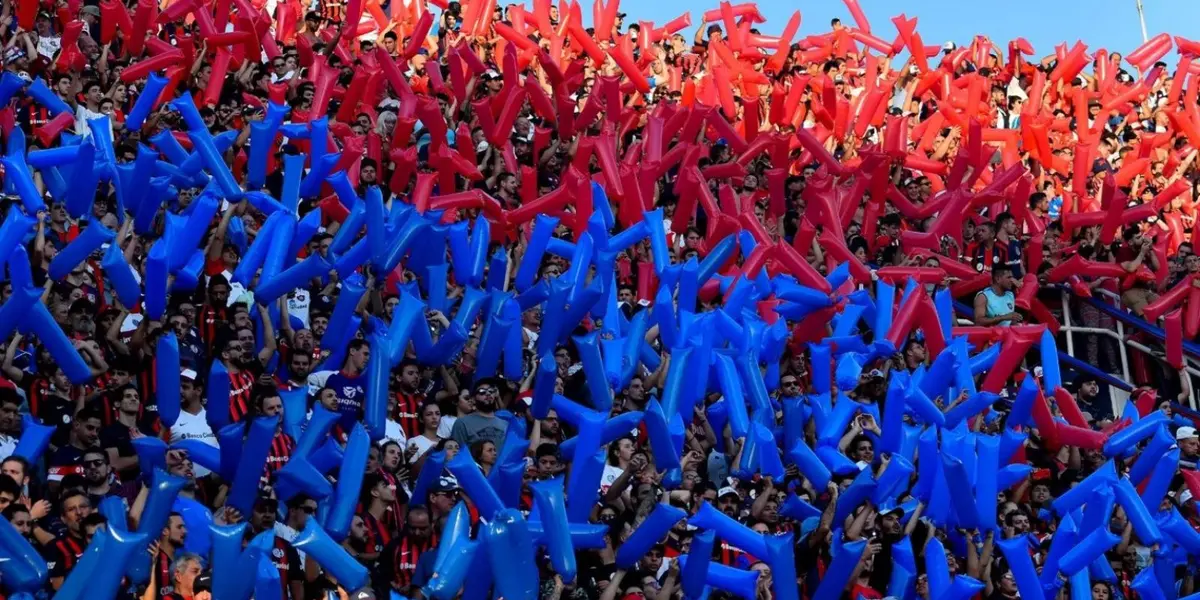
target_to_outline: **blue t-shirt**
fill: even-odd
[[[334,391],[338,402],[338,410],[341,414],[340,425],[347,431],[353,428],[354,424],[360,420],[366,393],[365,386],[365,378],[361,376],[351,376],[339,371],[329,376],[324,385]]]

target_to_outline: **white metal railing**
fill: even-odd
[[[1116,330],[1075,325],[1071,322],[1071,300],[1075,298],[1065,289],[1061,291],[1063,298],[1063,322],[1060,330],[1065,334],[1067,353],[1076,358],[1073,334],[1093,334],[1107,337],[1116,341],[1120,358],[1122,379],[1128,383],[1136,385],[1132,380],[1130,373],[1128,349],[1132,349],[1147,355],[1156,360],[1162,360],[1162,356],[1146,345],[1126,336],[1124,320],[1114,318]],[[1200,376],[1196,360],[1185,354],[1185,370],[1189,378],[1189,390],[1188,405],[1194,411],[1198,406],[1197,386],[1193,385],[1195,377]],[[1115,414],[1119,415],[1122,413],[1129,396],[1124,390],[1110,389]],[[1120,297],[1111,291],[1099,289],[1093,292],[1099,294],[1116,307],[1120,307]]]

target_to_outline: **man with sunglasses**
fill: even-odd
[[[138,487],[135,479],[124,483],[115,476],[111,467],[108,454],[100,448],[94,448],[85,452],[82,460],[84,472],[84,478],[87,483],[87,493],[92,504],[97,507],[104,498],[111,496],[121,497],[127,504],[132,504],[138,493]]]
[[[494,442],[498,452],[502,449],[508,426],[508,422],[496,416],[500,392],[496,379],[487,378],[477,383],[475,390],[475,412],[460,417],[455,423],[450,436],[458,442],[461,448],[467,448],[478,441],[484,440]]]

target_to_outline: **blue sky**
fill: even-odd
[[[902,12],[918,19],[918,31],[927,45],[938,44],[951,40],[965,44],[977,33],[988,34],[994,43],[1006,47],[1007,41],[1023,35],[1040,55],[1051,54],[1056,43],[1083,40],[1091,50],[1102,47],[1127,53],[1141,44],[1141,33],[1136,10],[1136,0],[1006,0],[979,2],[968,0],[860,0],[860,4],[871,23],[873,33],[889,41],[897,34],[889,19]],[[799,37],[828,30],[830,19],[836,17],[851,25],[852,20],[842,0],[760,0],[758,4],[768,23],[761,27],[764,34],[779,34],[793,11],[800,9],[803,19]],[[1164,32],[1200,40],[1200,0],[1143,0],[1149,37]],[[653,20],[658,24],[666,23],[691,6],[694,27],[702,10],[718,7],[717,0],[698,3],[677,1],[644,2],[637,0],[623,0],[621,7],[631,20]],[[590,21],[590,4],[584,0],[585,18]]]

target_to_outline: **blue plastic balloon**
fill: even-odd
[[[43,347],[47,350],[70,380],[76,384],[83,384],[89,381],[92,377],[91,371],[87,364],[49,312],[45,304],[37,303],[32,305],[27,313],[23,328],[33,333],[41,342]]]
[[[1141,496],[1142,502],[1152,514],[1157,512],[1159,507],[1167,493],[1179,465],[1180,453],[1179,448],[1173,448],[1161,456],[1143,489]]]
[[[456,477],[459,484],[478,509],[481,516],[488,519],[505,507],[496,492],[488,483],[479,467],[471,457],[469,453],[460,452],[446,464],[446,468]]]
[[[366,369],[366,396],[363,403],[363,423],[366,427],[365,431],[373,442],[385,438],[390,377],[390,360],[391,349],[385,336],[376,331],[369,336],[371,353]]]
[[[289,110],[286,106],[269,103],[266,118],[250,124],[250,139],[249,154],[247,164],[247,189],[259,189],[265,185],[268,157],[274,146],[274,142],[284,115]]]
[[[114,527],[106,527],[97,532],[89,546],[64,581],[54,597],[63,600],[82,600],[86,598],[115,598],[122,578],[126,572],[129,561],[138,553],[144,553],[149,540],[145,533],[133,533]]]
[[[28,84],[29,81],[13,72],[6,70],[0,78],[0,104],[7,105],[14,95]]]
[[[1131,587],[1137,592],[1139,600],[1166,600],[1166,596],[1158,581],[1154,569],[1143,569],[1137,574],[1132,582]]]
[[[1105,552],[1119,543],[1122,537],[1113,533],[1106,527],[1094,530],[1078,539],[1075,545],[1065,553],[1059,563],[1059,569],[1069,576],[1087,569],[1088,565],[1103,556]]]
[[[0,262],[10,260],[12,252],[18,247],[36,224],[36,219],[24,215],[20,210],[13,206],[9,210],[2,225],[0,225]]]
[[[1153,508],[1147,506],[1137,494],[1136,490],[1127,478],[1119,478],[1113,488],[1117,503],[1122,506],[1139,539],[1142,544],[1152,545],[1158,543],[1161,539],[1161,532],[1152,516],[1158,509],[1158,503],[1154,504]]]
[[[758,571],[739,569],[718,563],[710,562],[707,567],[706,577],[704,583],[713,588],[724,590],[744,599],[753,600],[756,596]],[[682,569],[686,570],[691,555],[678,557]],[[703,594],[699,596],[684,596],[688,598],[708,598]]]
[[[103,244],[112,242],[115,236],[113,232],[97,222],[92,222],[84,230],[52,259],[48,272],[51,279],[60,280],[68,274],[78,265],[88,258],[93,252],[101,248]]]
[[[1159,411],[1155,411],[1133,424],[1113,434],[1104,444],[1103,450],[1105,457],[1113,457],[1122,455],[1133,446],[1151,436],[1168,420],[1166,413]]]
[[[128,129],[135,132],[139,131],[146,118],[154,111],[157,100],[169,82],[167,78],[153,71],[148,77],[133,106],[126,116],[125,124]]]
[[[0,519],[0,552],[6,560],[0,562],[0,575],[3,579],[5,588],[17,592],[28,592],[33,593],[43,588],[48,576],[48,567],[41,555],[17,529],[6,519]]]
[[[368,583],[369,574],[366,568],[354,558],[347,553],[345,549],[328,536],[314,518],[309,518],[305,528],[292,540],[293,547],[303,552],[310,558],[315,560],[347,590],[357,590]]]
[[[13,452],[13,456],[23,457],[32,463],[36,464],[48,446],[52,437],[56,430],[55,426],[42,425],[36,418],[28,414],[22,414],[22,433]]]
[[[693,536],[685,562],[681,567],[680,576],[681,585],[687,598],[699,598],[703,593],[713,554],[714,540],[714,532],[706,531]]]
[[[30,84],[26,90],[26,95],[48,110],[53,117],[63,113],[72,113],[73,111],[71,107],[46,85],[44,81],[40,77],[34,79]]]
[[[358,504],[362,483],[365,472],[371,440],[361,424],[356,424],[350,434],[345,448],[344,459],[339,469],[337,490],[325,524],[326,531],[330,537],[336,541],[344,540],[347,535]]]
[[[430,451],[425,459],[424,465],[421,469],[412,490],[410,505],[415,506],[424,506],[427,502],[429,489],[439,478],[445,465],[445,451]]]
[[[155,539],[167,524],[177,496],[186,483],[184,479],[172,475],[161,469],[154,469],[148,495],[145,505],[138,522],[137,533],[144,534],[147,540]],[[130,558],[127,574],[132,582],[140,584],[149,580],[151,557],[143,553]]]
[[[498,594],[506,599],[519,600],[536,600],[539,595],[538,570],[534,561],[533,540],[525,520],[517,510],[510,508],[501,511],[481,531]]]
[[[722,540],[754,556],[761,557],[767,556],[766,544],[763,536],[755,532],[716,509],[706,501],[689,520],[689,524],[701,529],[715,531]]]
[[[847,586],[851,575],[866,548],[866,540],[860,540],[842,545],[840,552],[834,554],[832,562],[826,570],[813,596],[813,600],[838,600]]]
[[[1158,464],[1161,458],[1176,442],[1166,426],[1160,426],[1147,444],[1139,453],[1129,473],[1130,481],[1139,486],[1153,471]]]
[[[563,481],[561,477],[530,483],[534,496],[535,506],[539,513],[544,533],[544,541],[551,565],[566,584],[575,581],[577,567],[575,554],[565,504],[563,490]]]
[[[254,420],[250,427],[236,470],[226,504],[236,509],[244,515],[250,514],[258,491],[259,481],[265,467],[267,458],[270,451],[278,419],[270,417],[263,417]]]
[[[264,281],[261,277],[255,291],[255,301],[261,305],[267,306],[282,296],[296,289],[306,287],[309,282],[330,272],[333,268],[326,258],[319,253],[314,253],[298,263],[275,275],[273,279]]]
[[[206,382],[206,420],[213,431],[218,431],[230,423],[231,419],[230,410],[230,403],[231,387],[229,374],[221,360],[213,360]]]
[[[687,518],[686,512],[670,505],[661,503],[656,505],[653,511],[646,517],[617,550],[616,557],[616,563],[619,568],[627,569],[631,568],[680,521]]]
[[[1045,597],[1035,568],[1029,552],[1029,543],[1025,534],[1014,538],[996,540],[996,544],[1004,556],[1013,575],[1017,587],[1022,597],[1033,598],[1041,598]]]
[[[155,365],[156,393],[159,420],[168,427],[173,426],[179,416],[181,408],[180,399],[180,362],[177,338],[173,332],[169,331],[159,337],[156,343]]]

